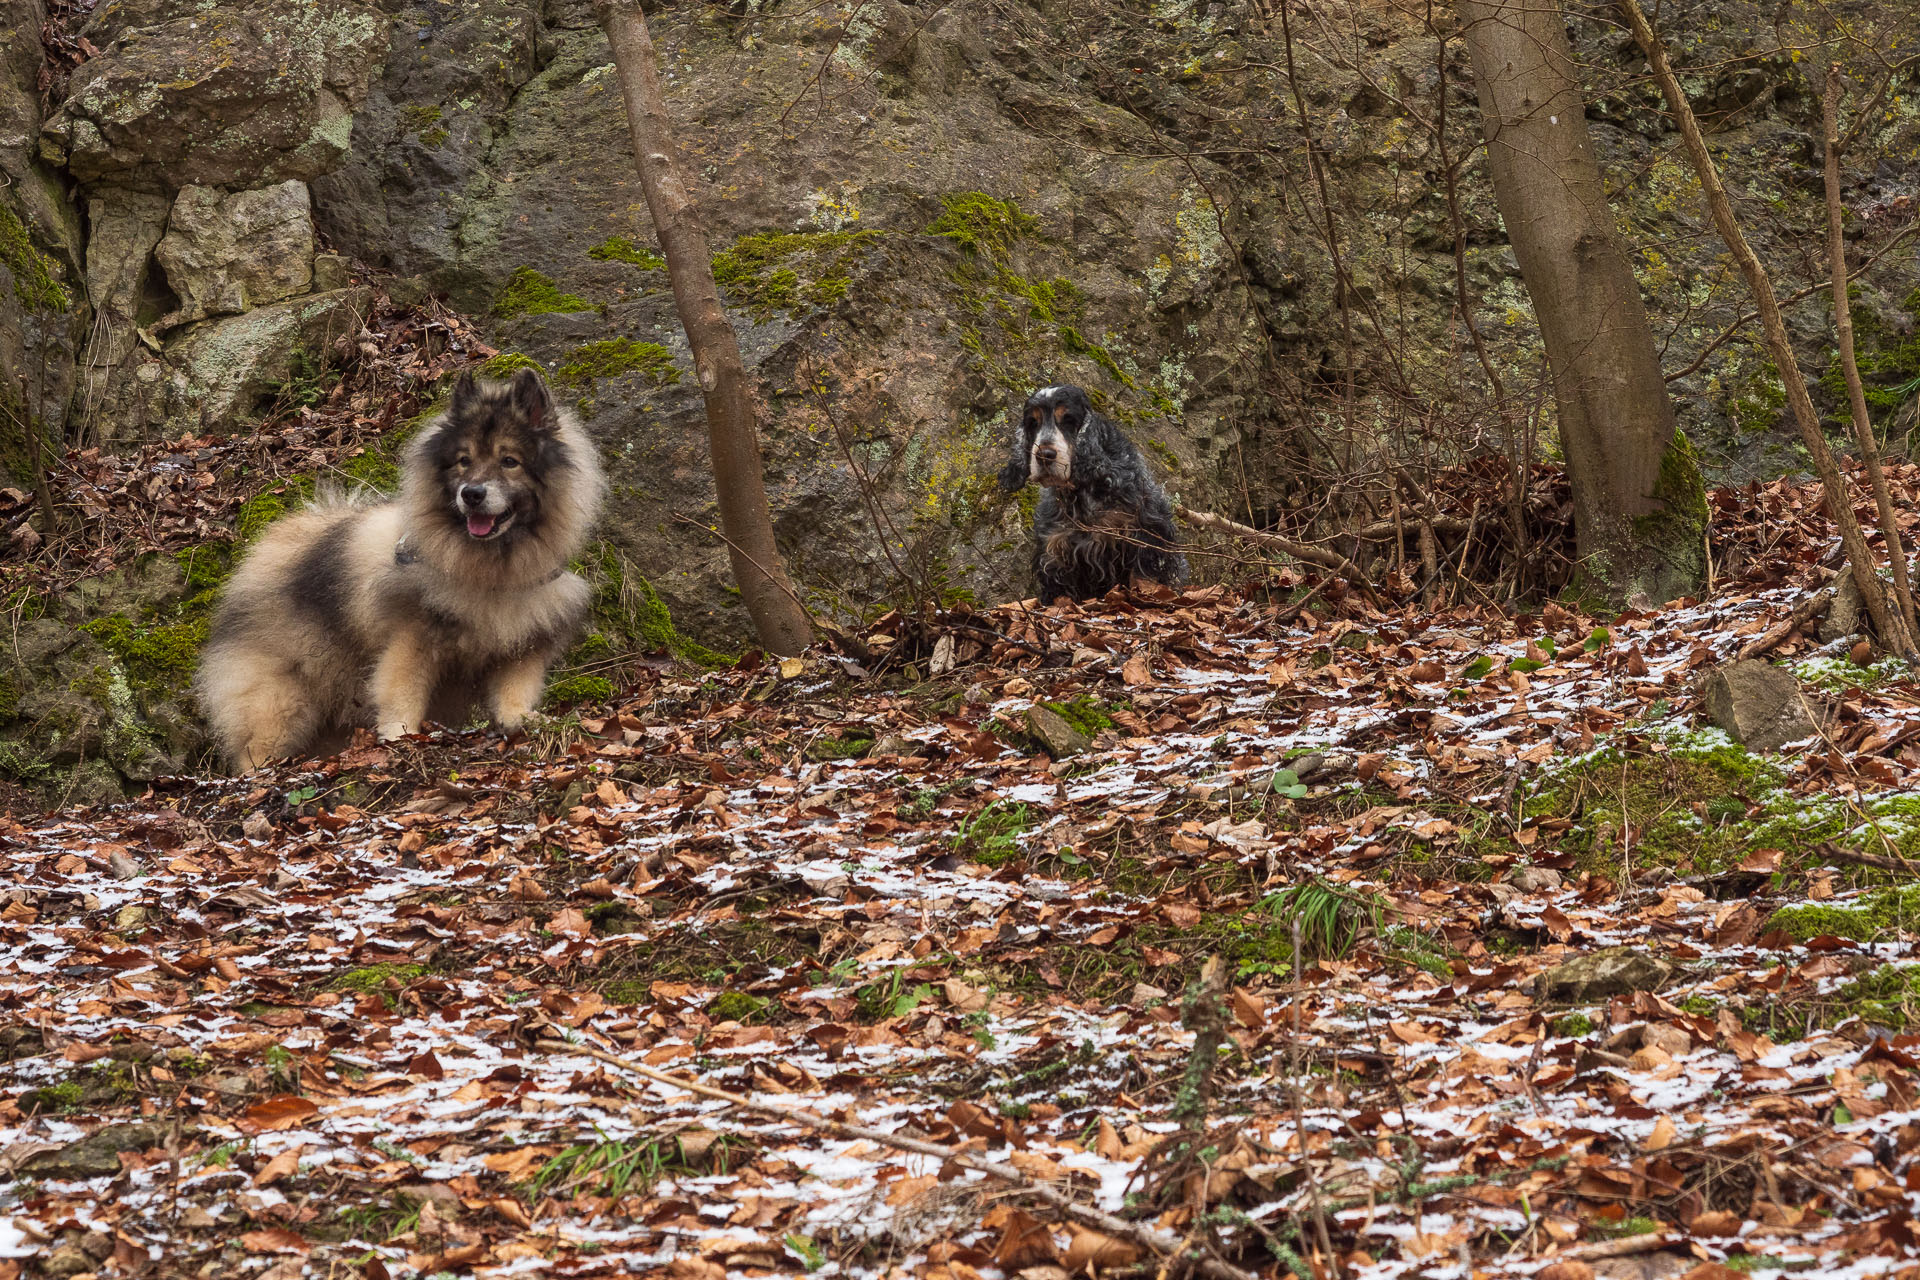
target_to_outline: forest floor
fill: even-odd
[[[880,620],[867,662],[819,656],[700,674],[635,665],[620,697],[513,738],[439,732],[237,779],[170,779],[125,807],[0,819],[0,1277],[154,1276],[883,1275],[952,1278],[1162,1273],[1164,1247],[1220,1276],[1895,1274],[1920,1267],[1916,1204],[1920,878],[1874,868],[1920,858],[1920,689],[1898,663],[1862,668],[1797,636],[1775,653],[1834,703],[1822,737],[1780,756],[1750,755],[1702,722],[1694,680],[1781,618],[1823,578],[1833,537],[1809,492],[1784,483],[1714,495],[1719,576],[1711,597],[1598,620],[1566,609],[1374,608],[1335,586],[1289,619],[1287,573],[1261,591],[1209,587],[1153,600]],[[871,1132],[822,1129],[661,1082],[660,1073]],[[1911,511],[1920,471],[1896,470]]]

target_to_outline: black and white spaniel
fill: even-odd
[[[1186,580],[1187,564],[1177,550],[1170,501],[1150,472],[1141,453],[1110,420],[1092,410],[1085,392],[1075,385],[1042,386],[1026,400],[1015,432],[1012,455],[1000,477],[1001,488],[1012,493],[1031,481],[1043,488],[1034,520],[1034,566],[1043,605],[1063,596],[1075,600],[1097,598],[1137,577],[1174,586]]]

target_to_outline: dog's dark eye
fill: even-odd
[[[500,464],[504,469],[513,469],[517,468],[521,465],[520,460],[515,457],[509,456],[501,457]]]
[[[471,455],[463,454],[458,458],[457,465],[463,468],[471,466]]]

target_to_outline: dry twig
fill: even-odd
[[[584,1055],[652,1081],[801,1127],[933,1157],[955,1167],[982,1173],[1043,1203],[1068,1218],[1113,1237],[1126,1240],[1170,1262],[1183,1245],[1179,1239],[1142,1223],[1131,1222],[1079,1203],[1010,1166],[954,1148],[831,1119],[803,1109],[773,1105],[654,1069],[592,1046],[542,1038],[534,1047],[548,1053]],[[1254,1280],[1252,1274],[1214,1257],[1188,1258],[1194,1272],[1220,1280]]]

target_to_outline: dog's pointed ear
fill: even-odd
[[[471,370],[463,370],[459,375],[452,390],[449,411],[449,416],[455,418],[465,417],[476,408],[479,400],[479,389]]]
[[[536,432],[552,431],[555,426],[555,408],[547,387],[537,370],[523,367],[515,373],[509,385],[509,392],[513,405],[524,417],[529,427]]]

